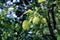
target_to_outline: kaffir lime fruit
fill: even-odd
[[[33,24],[37,25],[40,21],[40,18],[38,17],[34,17],[33,20]]]
[[[42,23],[46,23],[46,18],[42,18]]]
[[[23,31],[24,30],[25,30],[29,28],[30,26],[30,24],[28,20],[24,20],[22,24]]]
[[[45,2],[47,0],[38,0],[38,3]]]

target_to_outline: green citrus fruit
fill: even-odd
[[[33,20],[33,24],[37,25],[40,21],[40,18],[38,17],[34,17]]]
[[[30,24],[28,20],[24,20],[22,24],[23,31],[24,30],[25,30],[29,28]]]
[[[42,18],[42,23],[46,23],[46,18]]]

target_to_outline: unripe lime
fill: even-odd
[[[38,0],[38,3],[45,2],[47,0]]]
[[[22,24],[23,31],[24,30],[25,30],[29,28],[30,24],[28,20],[24,20]]]
[[[42,18],[42,23],[46,23],[46,18]]]
[[[37,25],[40,21],[40,18],[38,17],[34,17],[33,20],[33,24]]]

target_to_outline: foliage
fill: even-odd
[[[27,5],[28,8],[25,10],[24,7],[20,5],[19,7],[22,7],[21,10],[24,10],[24,13],[23,14],[27,14],[26,19],[23,20],[23,21],[20,20],[19,22],[16,22],[15,18],[13,19],[13,18],[8,18],[8,17],[6,17],[6,14],[7,14],[8,10],[9,7],[7,7],[3,9],[4,11],[0,12],[0,38],[1,40],[51,40],[52,39],[51,36],[49,36],[50,35],[49,28],[48,28],[47,20],[46,18],[48,14],[48,8],[46,7],[46,5],[49,6],[55,2],[51,1],[47,4],[47,1],[46,0],[37,0],[37,1],[36,0],[33,0],[33,2],[29,3],[29,5]],[[57,38],[57,40],[59,40],[60,39],[60,36],[59,35],[60,35],[60,14],[59,14],[60,13],[60,6],[59,5],[60,5],[60,3],[59,0],[56,0],[56,4],[58,5],[54,8],[54,12],[56,16],[55,16],[56,18],[55,18],[57,23],[56,26],[58,28],[56,30],[54,30],[54,33]],[[54,22],[52,21],[51,13],[49,14],[50,15],[50,21],[52,26],[54,25],[52,23]],[[16,11],[16,8],[15,7],[16,7],[16,5],[14,6],[15,9],[13,10]],[[21,24],[20,22],[22,22]],[[38,3],[35,3],[38,2]],[[36,4],[38,4],[36,5]],[[31,8],[31,7],[33,7]],[[51,3],[52,2],[52,3]],[[43,5],[42,4],[43,4]],[[41,6],[42,5],[42,6]],[[30,7],[30,8],[29,7]],[[20,10],[19,10],[20,11]],[[23,17],[24,18],[24,17]],[[15,21],[14,20],[15,20]]]

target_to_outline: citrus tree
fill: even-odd
[[[10,1],[13,2],[11,4],[7,4],[6,6],[3,5],[7,3],[4,1],[1,2],[0,0],[1,7],[3,7],[3,11],[0,12],[0,39],[3,40],[59,40],[60,38],[60,26],[59,28],[60,24],[60,17],[59,19],[60,15],[59,12],[60,14],[60,1],[58,0],[21,0],[18,2],[14,2]],[[9,10],[10,7],[14,7],[10,9],[12,9],[13,10]],[[13,16],[14,11],[15,13]],[[13,14],[10,16],[8,15]],[[11,12],[10,14],[8,13]],[[16,13],[16,17],[15,15]]]

